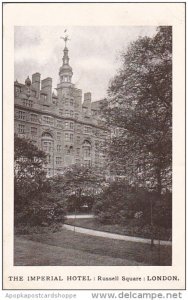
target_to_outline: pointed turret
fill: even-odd
[[[63,38],[65,42],[65,46],[63,51],[64,53],[62,60],[63,60],[63,63],[59,70],[60,82],[61,83],[71,83],[71,81],[73,74],[71,66],[69,64],[68,47],[67,49],[66,43],[68,40],[68,36],[64,37],[66,38]]]

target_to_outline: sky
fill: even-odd
[[[88,92],[92,92],[92,102],[106,97],[109,82],[117,72],[121,65],[120,54],[127,49],[128,45],[139,37],[156,35],[156,27],[147,27],[143,26],[137,27],[99,26],[95,27],[91,26],[83,27],[79,26],[75,27],[52,27],[46,26],[36,27],[16,26],[14,38],[14,70],[15,80],[23,84],[28,75],[30,79],[33,73],[39,72],[42,79],[50,76],[53,80],[53,88],[55,89],[59,80],[58,72],[62,62],[64,42],[60,37],[64,35],[65,28],[70,39],[67,44],[69,51],[70,65],[73,70],[72,82],[79,88],[83,90],[83,93]]]

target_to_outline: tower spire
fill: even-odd
[[[59,71],[60,81],[61,82],[71,83],[72,76],[73,74],[72,69],[69,64],[69,60],[67,44],[68,40],[70,40],[67,34],[66,33],[64,37],[60,37],[60,39],[63,39],[65,43],[65,46],[63,51],[64,53],[62,60],[63,60],[63,65],[61,66]],[[64,33],[65,33],[68,31],[65,29]]]

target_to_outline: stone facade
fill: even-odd
[[[59,74],[60,82],[57,86],[56,93],[52,92],[52,78],[49,77],[42,80],[40,73],[33,74],[31,81],[29,77],[25,80],[25,84],[15,81],[14,85],[15,103],[15,121],[14,126],[15,132],[20,136],[31,140],[39,148],[47,153],[47,163],[46,170],[49,177],[62,172],[63,168],[72,164],[77,164],[89,166],[93,166],[99,168],[103,165],[104,159],[104,154],[99,150],[101,145],[108,134],[108,132],[105,127],[99,116],[101,101],[91,102],[91,93],[85,93],[82,102],[82,90],[76,88],[72,81],[73,71],[69,64],[68,50],[65,45],[63,59],[63,63],[59,70]]]

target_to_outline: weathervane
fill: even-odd
[[[65,48],[66,46],[66,44],[68,40],[70,40],[67,34],[66,33],[64,37],[59,37],[64,40],[65,44]],[[67,29],[65,29],[64,32],[65,34],[67,31]]]

